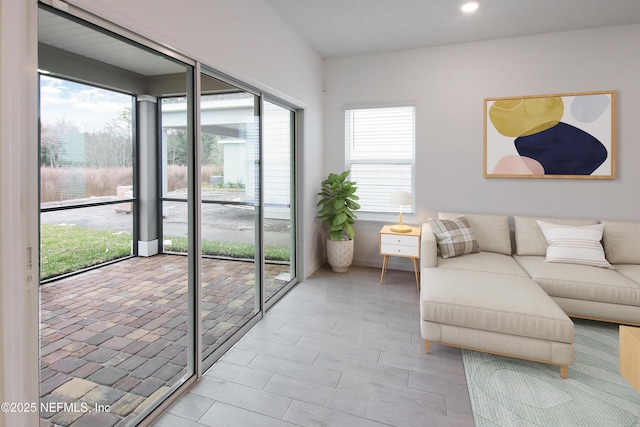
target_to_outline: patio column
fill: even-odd
[[[138,205],[138,256],[152,256],[158,254],[158,185],[157,160],[158,156],[157,143],[157,98],[149,95],[142,95],[137,97],[138,107],[137,121],[138,133],[138,150],[137,154],[139,178],[137,191]]]

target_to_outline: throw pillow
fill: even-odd
[[[467,219],[463,217],[459,217],[455,219],[446,220],[431,218],[429,220],[431,228],[435,235],[442,258],[449,258],[470,253],[479,252],[479,246],[477,241]]]
[[[538,220],[538,224],[544,235],[548,243],[548,247],[546,253],[546,261],[551,262],[579,264],[607,268],[613,268],[610,263],[606,260],[601,242],[604,226],[603,224],[598,224],[579,226],[570,226],[551,223]]]

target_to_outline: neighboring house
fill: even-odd
[[[254,96],[246,93],[230,93],[219,95],[212,95],[203,97],[201,121],[202,132],[219,137],[217,142],[223,146],[224,172],[221,180],[224,184],[244,186],[244,201],[255,201],[256,192],[254,174],[254,166],[258,155],[255,143],[259,137],[258,122],[255,117]],[[265,216],[270,218],[290,219],[289,204],[291,183],[288,152],[290,143],[290,121],[287,111],[280,109],[271,109],[267,103],[264,114],[270,114],[269,120],[264,122],[263,136],[265,145],[270,148],[264,152]],[[186,103],[176,103],[163,106],[162,113],[162,126],[163,130],[162,149],[166,154],[167,146],[166,129],[186,130]],[[212,177],[211,182],[216,182],[218,177]]]

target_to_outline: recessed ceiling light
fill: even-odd
[[[462,5],[461,10],[466,13],[470,13],[473,12],[478,9],[479,6],[477,2],[469,2]]]

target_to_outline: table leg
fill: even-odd
[[[380,285],[382,285],[384,276],[387,266],[388,260],[388,256],[386,255],[384,255],[382,270],[381,275],[380,281]]]
[[[417,289],[420,290],[419,273],[418,259],[413,259],[414,269],[416,281]]]

